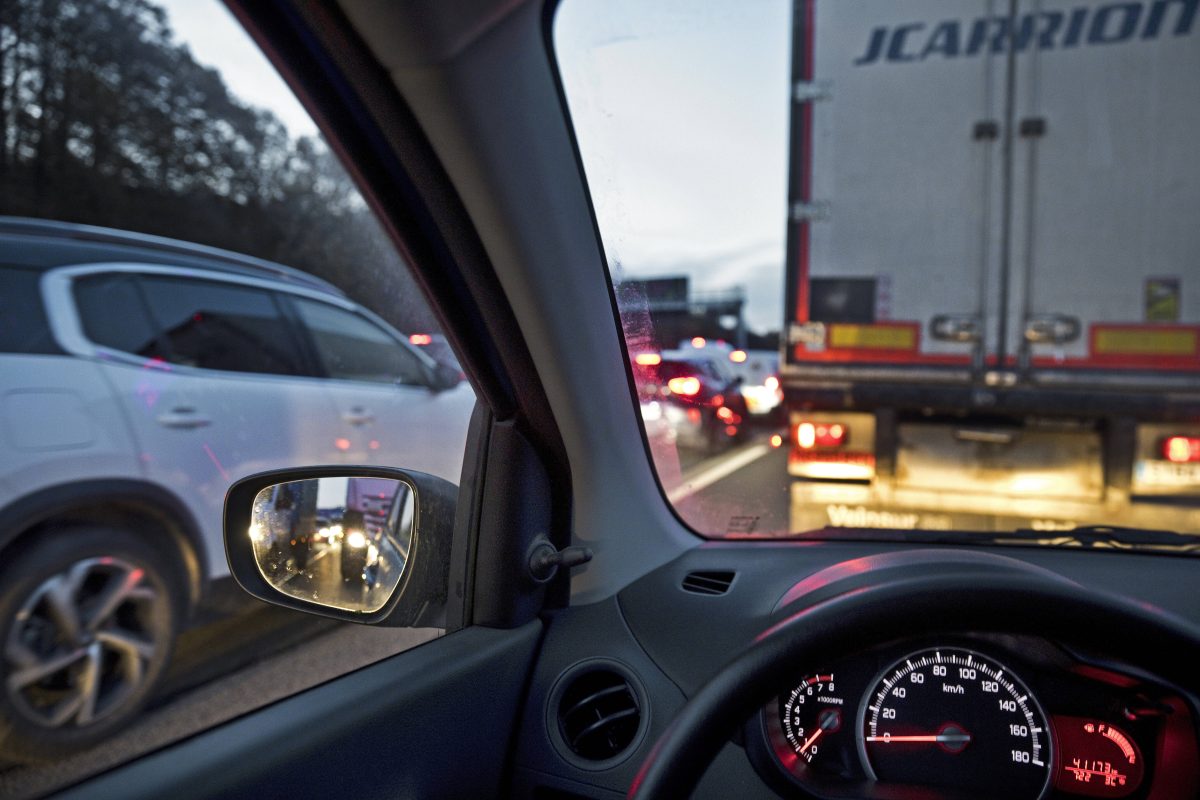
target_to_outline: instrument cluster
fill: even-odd
[[[818,797],[998,797],[1026,800],[1093,797],[1161,800],[1200,797],[1200,767],[1192,709],[1180,693],[1132,670],[1065,651],[1053,643],[1025,637],[969,636],[896,643],[801,674],[760,712],[748,739],[750,753],[761,773],[785,794],[798,788]]]

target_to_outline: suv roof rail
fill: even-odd
[[[333,284],[309,273],[271,261],[215,247],[154,235],[82,224],[14,216],[0,216],[0,234],[43,235],[99,243],[130,245],[183,255],[196,256],[218,262],[213,268],[255,277],[271,276],[340,296],[345,296],[344,292]]]

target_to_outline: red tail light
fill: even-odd
[[[1200,461],[1200,437],[1178,436],[1171,436],[1163,440],[1162,451],[1163,455],[1167,460],[1177,463],[1187,463]]]
[[[692,397],[700,393],[701,387],[699,378],[689,376],[672,378],[667,382],[667,386],[670,392],[681,396]]]
[[[795,431],[795,440],[798,447],[803,450],[809,450],[815,447],[839,447],[847,443],[848,431],[844,425],[837,423],[825,423],[803,422],[797,425]]]
[[[432,340],[432,336],[428,334],[411,334],[409,338],[411,344],[418,346],[423,346],[431,344]]]

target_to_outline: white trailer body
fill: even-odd
[[[1200,0],[1085,2],[1079,0],[795,0],[786,315],[782,370],[792,423],[793,525],[806,528],[842,517],[894,527],[896,513],[936,527],[1026,524],[1059,527],[1114,521],[1200,527],[1181,498],[1200,496],[1200,79]],[[1181,499],[1167,516],[1131,506],[1148,497]],[[937,497],[949,484],[963,488],[958,502]],[[837,425],[842,437],[813,436]],[[1197,458],[1181,458],[1193,437]]]

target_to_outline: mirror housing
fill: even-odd
[[[463,379],[461,371],[457,368],[451,365],[440,362],[437,362],[432,374],[431,384],[431,388],[436,392],[446,391],[455,388]]]
[[[331,618],[389,627],[444,627],[449,568],[458,490],[455,485],[435,476],[419,472],[377,467],[330,466],[269,471],[241,479],[228,490],[224,510],[224,540],[227,559],[235,581],[252,596],[269,603]],[[278,484],[312,480],[344,478],[372,478],[399,481],[407,485],[413,501],[411,532],[406,562],[396,587],[376,611],[360,611],[307,600],[279,589],[268,580],[260,567],[251,532],[255,502],[261,492]]]

